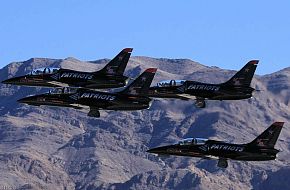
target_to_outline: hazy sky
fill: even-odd
[[[290,66],[290,0],[275,1],[265,0],[245,0],[241,1],[225,0],[198,0],[147,0],[143,1],[125,0],[120,1],[106,0],[20,0],[10,0],[0,2],[0,68],[13,61],[22,61],[34,57],[65,58],[71,56],[81,60],[94,60],[104,58],[111,58],[125,47],[134,47],[133,55],[161,58],[188,58],[206,65],[237,70],[243,66],[249,59],[259,59],[260,63],[257,70],[258,74],[270,73]]]

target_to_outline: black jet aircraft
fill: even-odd
[[[206,159],[218,159],[218,167],[226,168],[228,165],[227,161],[228,159],[244,161],[261,161],[272,160],[276,159],[276,154],[280,151],[274,148],[275,145],[282,128],[284,122],[275,122],[259,136],[251,142],[247,144],[232,144],[221,141],[212,140],[201,138],[188,138],[180,141],[176,144],[172,145],[154,148],[147,151],[147,152],[156,154],[161,155],[172,155],[183,156],[198,157]]]
[[[112,93],[80,88],[56,88],[54,91],[50,91],[49,93],[31,96],[18,100],[18,102],[36,106],[45,105],[53,106],[70,107],[77,109],[81,109],[85,108],[89,109],[88,116],[95,117],[100,117],[99,109],[108,110],[139,110],[149,108],[151,104],[152,99],[147,96],[149,88],[156,72],[157,68],[149,68],[130,84],[126,88],[119,92]]]
[[[120,87],[124,87],[128,82],[129,78],[123,75],[124,71],[126,67],[132,51],[132,48],[125,48],[102,69],[98,71],[94,72],[85,72],[72,70],[68,69],[58,68],[42,68],[31,71],[29,74],[23,76],[11,78],[3,81],[1,82],[5,84],[19,85],[32,86],[55,87],[80,87],[92,89],[116,88]]]
[[[163,81],[156,84],[158,86],[150,87],[149,94],[150,97],[165,98],[176,98],[186,100],[195,99],[195,105],[200,108],[204,108],[206,106],[205,99],[214,100],[237,100],[250,98],[252,97],[252,93],[255,89],[250,86],[251,82],[257,66],[258,62],[257,60],[250,61],[228,81],[220,84],[215,84],[203,83],[195,81],[183,80],[171,80]]]

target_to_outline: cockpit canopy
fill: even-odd
[[[182,140],[181,140],[176,144],[183,145],[201,145],[205,144],[208,140],[209,139],[201,138],[187,138]]]
[[[55,88],[49,91],[48,94],[72,94],[77,92],[78,90],[78,88],[75,88],[65,87],[63,88]]]
[[[45,68],[41,68],[35,69],[28,74],[33,75],[37,75],[48,74],[52,74],[57,72],[60,68],[51,68],[47,67]]]
[[[184,84],[185,80],[164,80],[166,81],[161,81],[157,83],[157,87],[167,87],[176,86],[180,86]]]

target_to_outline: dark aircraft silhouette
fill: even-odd
[[[18,100],[18,102],[36,106],[45,105],[54,106],[71,107],[77,109],[81,109],[85,108],[89,109],[88,116],[95,117],[100,117],[99,109],[108,110],[139,110],[149,108],[151,105],[152,98],[151,100],[147,95],[148,91],[157,69],[155,68],[149,68],[123,90],[119,92],[112,93],[92,90],[80,88],[57,88],[53,91],[50,91],[49,93],[31,96]]]
[[[226,168],[228,166],[227,159],[246,161],[261,161],[272,160],[276,159],[276,154],[280,151],[274,148],[274,147],[282,128],[284,122],[275,122],[259,136],[251,142],[247,144],[232,144],[219,141],[200,138],[188,138],[180,141],[176,144],[172,145],[154,148],[147,151],[147,152],[156,154],[161,155],[172,155],[183,156],[198,157],[206,159],[218,159],[218,167]]]
[[[102,69],[98,71],[94,72],[84,72],[66,69],[58,68],[43,68],[34,70],[28,74],[24,76],[17,77],[11,78],[1,82],[5,84],[19,85],[32,86],[55,87],[80,87],[92,89],[116,88],[125,86],[128,82],[129,78],[123,75],[124,71],[126,67],[132,51],[132,48],[125,48]]]
[[[257,66],[258,62],[257,60],[250,61],[228,81],[224,83],[218,84],[212,84],[186,80],[173,80],[163,81],[156,84],[158,86],[150,87],[149,94],[150,97],[165,98],[176,98],[186,100],[195,99],[195,105],[200,108],[204,108],[206,106],[205,99],[216,100],[237,100],[250,98],[252,97],[252,93],[255,89],[250,86],[253,76]]]

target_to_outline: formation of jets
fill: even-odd
[[[80,88],[67,88],[57,89],[48,93],[32,96],[20,99],[18,102],[38,106],[43,105],[56,106],[71,107],[76,109],[80,109],[85,108],[89,109],[88,116],[95,117],[100,117],[99,109],[106,110],[137,110],[146,109],[150,107],[152,99],[147,96],[146,95],[157,69],[155,68],[150,68],[145,70],[142,74],[122,91],[113,93],[88,89]]]
[[[124,76],[124,72],[132,52],[133,48],[125,48],[102,69],[95,72],[83,72],[74,70],[59,68],[41,68],[33,70],[29,74],[12,78],[2,81],[5,84],[31,86],[52,87],[53,89],[46,93],[22,98],[18,102],[36,106],[52,106],[69,107],[77,109],[87,109],[89,117],[100,117],[100,110],[134,110],[149,109],[154,98],[172,98],[184,100],[194,99],[196,107],[201,108],[206,108],[206,100],[238,100],[251,98],[252,94],[255,89],[251,87],[251,82],[259,61],[255,60],[249,61],[245,66],[226,82],[218,84],[213,84],[187,80],[168,80],[159,82],[156,86],[150,87],[157,69],[158,68],[148,68],[142,74],[129,84],[130,77]],[[162,156],[167,155],[188,156],[209,159],[218,159],[218,167],[227,168],[227,159],[251,161],[274,160],[278,151],[274,147],[284,123],[282,122],[275,122],[259,136],[249,144],[232,144],[224,142],[202,138],[187,138],[175,144],[151,149],[146,152],[157,154]],[[119,88],[124,86],[124,89],[117,92],[101,91],[97,89],[104,89]]]

